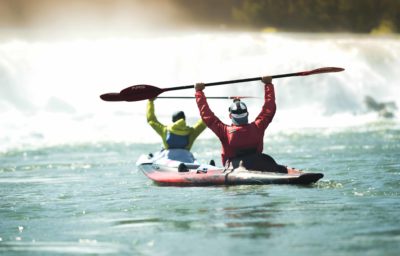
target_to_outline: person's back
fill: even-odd
[[[164,149],[185,149],[190,151],[193,144],[196,138],[203,132],[206,127],[205,123],[201,119],[192,127],[187,126],[184,112],[180,111],[173,114],[172,119],[172,123],[169,125],[165,125],[159,122],[155,115],[154,104],[154,99],[148,101],[147,108],[147,121],[150,126],[159,134],[162,139]]]
[[[221,155],[223,165],[235,158],[246,155],[257,153],[262,153],[263,149],[263,141],[265,130],[274,117],[276,109],[274,88],[269,77],[263,77],[263,81],[265,84],[265,100],[261,111],[253,123],[248,123],[248,113],[246,105],[242,102],[235,100],[229,109],[230,113],[230,117],[232,121],[232,125],[227,125],[223,123],[216,117],[207,104],[206,98],[202,90],[204,89],[204,84],[196,84],[196,99],[201,117],[208,127],[215,133],[222,143],[222,151]]]

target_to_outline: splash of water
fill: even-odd
[[[345,68],[346,72],[275,80],[278,109],[271,130],[308,127],[345,127],[375,121],[377,114],[368,112],[363,99],[369,94],[379,101],[393,101],[400,106],[400,91],[395,87],[400,78],[397,69],[400,63],[400,40],[396,38],[373,38],[364,36],[344,35],[278,34],[238,33],[209,33],[181,36],[100,39],[86,40],[78,39],[62,41],[33,41],[13,40],[0,42],[0,114],[2,121],[0,127],[0,140],[2,148],[19,147],[28,145],[70,143],[93,141],[126,141],[155,142],[159,139],[146,123],[145,116],[146,102],[116,103],[102,102],[98,96],[106,92],[118,91],[130,85],[145,83],[162,88],[190,84],[201,81],[208,82],[303,71],[326,66],[336,66]],[[193,100],[160,100],[156,100],[156,111],[160,121],[169,124],[171,112],[184,108],[190,125],[198,118],[198,110]],[[205,90],[206,95],[213,96],[244,95],[249,96],[262,95],[262,87],[258,81],[253,83],[229,85],[209,88]],[[228,123],[227,101],[210,101],[211,107],[221,120]],[[257,116],[262,101],[257,100],[248,100],[250,118]],[[193,89],[164,94],[193,96]],[[212,136],[211,132],[204,136]]]

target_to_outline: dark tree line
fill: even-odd
[[[394,32],[400,32],[400,0],[171,0],[177,4],[189,15],[196,21],[209,25],[218,25],[223,24],[230,27],[245,27],[258,29],[268,27],[274,27],[279,30],[288,31],[336,32],[345,32],[368,33],[374,30],[379,29]]]

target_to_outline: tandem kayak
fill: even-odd
[[[201,164],[197,162],[189,151],[181,150],[166,150],[153,154],[144,155],[140,156],[136,164],[139,170],[143,172],[147,177],[159,185],[182,186],[214,186],[223,185],[227,186],[236,185],[255,185],[278,184],[301,184],[305,185],[314,183],[323,177],[323,173],[309,173],[290,168],[288,168],[288,173],[281,173],[262,171],[249,170],[241,166],[234,168],[227,168],[219,167],[209,164]]]

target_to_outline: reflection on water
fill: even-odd
[[[71,254],[69,255],[80,254],[94,254],[98,255],[107,254],[120,253],[124,251],[124,248],[121,246],[116,244],[99,242],[95,240],[82,239],[77,242],[38,242],[34,241],[30,242],[6,242],[0,243],[0,252],[4,252],[29,253],[30,255],[35,254],[40,255],[44,253]]]
[[[169,212],[164,212],[160,206],[159,217],[137,218],[116,220],[111,222],[110,232],[115,233],[115,227],[119,230],[129,230],[136,233],[154,231],[180,233],[184,232],[188,234],[201,233],[221,233],[226,234],[232,237],[245,237],[249,238],[268,237],[271,235],[271,229],[282,228],[287,225],[279,220],[280,208],[283,202],[272,202],[270,203],[264,203],[256,205],[251,204],[240,206],[231,206],[218,208],[206,207],[197,204],[184,207],[180,206],[170,206]]]
[[[283,203],[275,202],[266,204],[238,207],[227,207],[222,209],[225,217],[223,224],[223,229],[227,228],[224,232],[228,233],[233,237],[246,237],[251,238],[268,237],[271,235],[270,230],[273,228],[281,228],[285,226],[285,224],[277,221],[279,214],[279,206]]]
[[[133,228],[142,227],[150,225],[155,225],[163,222],[163,220],[158,218],[148,218],[146,219],[130,219],[114,221],[113,224],[115,226],[119,228]]]

